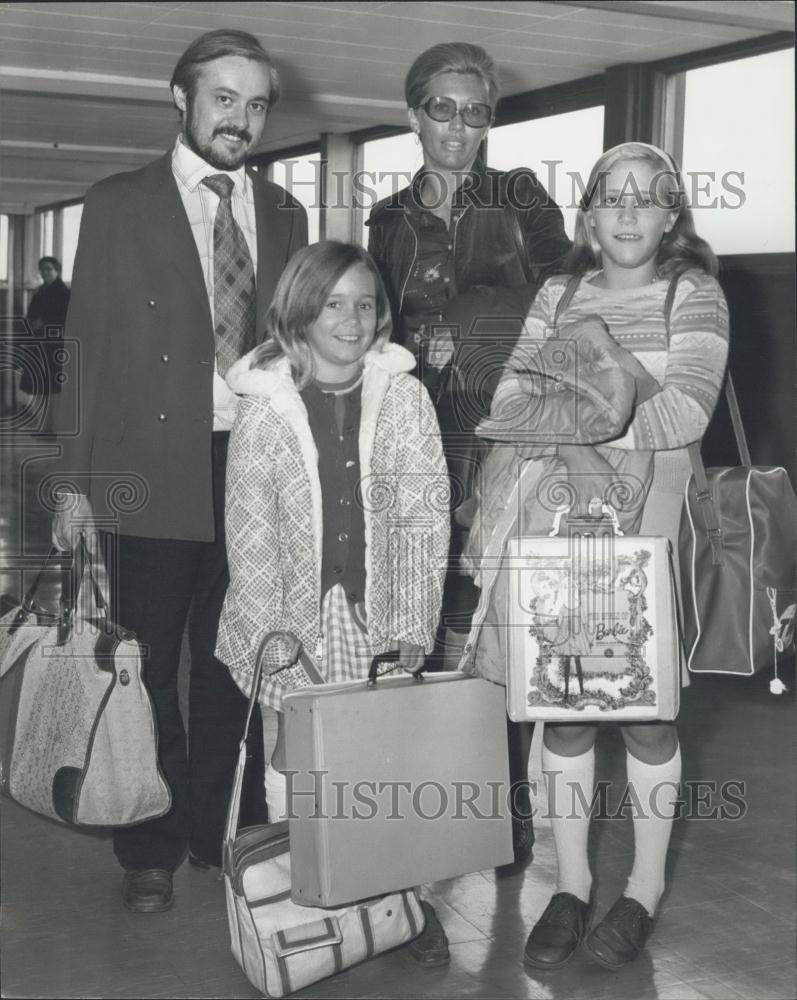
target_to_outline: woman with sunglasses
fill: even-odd
[[[472,429],[489,412],[490,397],[522,327],[522,323],[537,290],[548,277],[559,272],[571,244],[564,231],[562,213],[531,170],[521,169],[507,173],[487,168],[479,154],[492,122],[500,90],[496,67],[490,56],[478,45],[456,42],[435,45],[416,58],[404,82],[410,125],[422,148],[423,165],[408,187],[373,207],[369,220],[369,250],[378,265],[393,303],[396,338],[419,358],[419,373],[436,403],[456,506],[470,495],[469,481],[477,467]],[[507,721],[513,813],[513,837],[516,865],[529,861],[533,842],[527,783],[532,725]],[[457,663],[479,595],[471,580],[452,568],[446,580],[440,645],[445,665]],[[453,523],[449,566],[456,567],[464,540],[462,506]],[[499,324],[492,323],[489,339],[481,338],[473,320],[489,316],[502,318]]]
[[[411,66],[404,84],[410,124],[423,150],[423,166],[408,187],[376,205],[369,216],[369,250],[380,267],[400,321],[399,340],[417,355],[447,316],[452,301],[477,286],[512,288],[521,294],[527,307],[546,277],[557,272],[571,245],[563,229],[562,213],[530,169],[505,173],[487,168],[479,154],[491,124],[499,94],[497,70],[491,57],[478,45],[455,42],[436,45],[422,53]],[[425,354],[422,374],[431,379],[429,368],[441,368],[448,358],[439,334]]]

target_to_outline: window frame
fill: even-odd
[[[315,154],[319,155],[319,161],[323,166],[323,158],[322,143],[317,141],[292,145],[278,151],[267,151],[256,155],[247,160],[247,165],[254,167],[265,176],[272,165],[280,161],[309,156]],[[323,198],[318,208],[319,216],[319,239],[323,238],[324,228],[324,211]],[[323,197],[323,190],[319,194]]]
[[[660,133],[657,143],[670,151],[679,165],[683,163],[685,124],[686,73],[693,71],[795,48],[795,36],[789,32],[776,32],[765,36],[656,61],[648,64],[660,83]],[[774,251],[770,253],[718,254],[720,258],[729,257],[737,258],[760,257],[782,258],[789,251]]]
[[[660,80],[661,94],[661,119],[659,143],[670,151],[678,163],[682,163],[684,136],[686,75],[688,71],[709,67],[788,49],[794,49],[795,37],[791,32],[777,32],[751,39],[663,59],[646,64]]]

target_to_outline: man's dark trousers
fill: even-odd
[[[223,829],[248,704],[226,668],[214,655],[219,617],[229,580],[224,537],[224,487],[228,433],[213,433],[214,543],[124,536],[106,536],[106,558],[115,563],[114,616],[118,624],[135,632],[145,649],[144,676],[155,707],[159,744],[159,761],[174,798],[171,810],[162,818],[114,831],[114,849],[121,866],[128,870],[159,868],[174,872],[188,849],[200,860],[220,866]],[[243,825],[265,822],[262,726],[258,712],[252,726],[242,820]],[[181,643],[187,621],[191,666],[189,697],[188,754],[185,729],[178,704],[178,671]]]

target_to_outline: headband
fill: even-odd
[[[629,149],[629,158],[633,158],[633,147],[641,148],[653,153],[664,162],[672,173],[678,186],[680,195],[683,200],[680,171],[673,157],[661,148],[649,143],[638,141],[626,141],[608,149],[599,157],[600,161],[608,160],[611,155]],[[581,209],[585,211],[589,209],[595,190],[595,185],[593,188],[585,192],[580,200]]]
[[[606,157],[627,147],[641,147],[654,153],[665,162],[677,177],[680,173],[679,168],[671,154],[661,148],[646,142],[631,140],[619,144],[607,150],[603,153],[601,158]]]

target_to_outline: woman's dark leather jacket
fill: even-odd
[[[565,233],[561,211],[531,170],[524,167],[507,173],[487,168],[478,159],[455,195],[453,206],[464,206],[454,230],[454,273],[457,295],[466,292],[475,286],[508,287],[520,290],[529,306],[541,284],[550,276],[561,271],[562,261],[572,245]],[[408,187],[373,207],[368,222],[370,232],[368,247],[378,266],[388,289],[396,320],[401,314],[404,289],[416,257],[418,242],[419,190],[424,171],[419,172]]]

